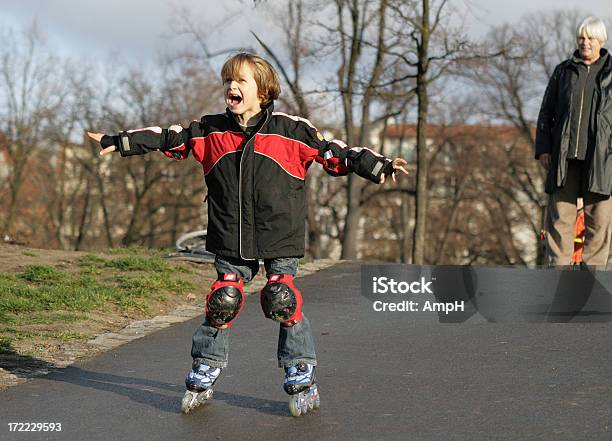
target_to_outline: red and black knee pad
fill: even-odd
[[[206,299],[206,317],[209,324],[218,329],[225,329],[230,327],[233,321],[239,314],[244,304],[244,295],[243,291],[244,281],[236,274],[220,274],[218,280],[212,284],[211,290]]]
[[[267,283],[261,292],[260,300],[262,309],[266,317],[279,322],[284,326],[289,327],[294,325],[302,320],[302,297],[300,292],[295,285],[293,281],[293,275],[283,274],[275,274],[268,277]]]

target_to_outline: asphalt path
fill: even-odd
[[[317,412],[298,418],[291,417],[282,387],[283,372],[276,365],[277,325],[263,317],[256,295],[248,298],[243,312],[232,328],[230,363],[215,387],[215,398],[191,415],[180,414],[184,377],[190,365],[190,339],[201,318],[178,324],[66,369],[0,392],[0,440],[303,440],[612,440],[612,325],[610,321],[567,323],[490,323],[477,313],[462,323],[440,323],[439,314],[427,312],[374,312],[372,300],[360,295],[360,264],[345,263],[297,280],[305,299],[304,311],[313,325],[319,362],[318,377],[322,406]],[[9,423],[61,423],[61,432],[9,432]]]

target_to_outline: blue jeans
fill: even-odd
[[[309,320],[304,316],[300,322],[291,327],[279,326],[279,333],[277,354],[279,366],[283,368],[294,366],[301,362],[316,365],[316,357],[313,338]],[[204,363],[212,367],[225,368],[228,363],[229,339],[229,329],[218,329],[211,326],[206,319],[193,335],[191,354],[194,359],[200,359]],[[260,269],[258,260],[250,261],[237,258],[215,257],[215,268],[219,274],[233,273],[244,279],[245,283],[250,282]],[[275,258],[264,260],[264,265],[267,276],[274,274],[287,274],[296,275],[298,267],[298,258]]]

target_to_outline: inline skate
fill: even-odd
[[[289,409],[294,418],[320,407],[320,399],[317,385],[315,382],[315,366],[307,363],[300,363],[285,369],[285,378],[283,386],[286,393],[290,395],[289,400]]]
[[[187,389],[181,403],[181,411],[186,415],[213,397],[213,393],[212,386],[216,381],[221,372],[220,368],[211,367],[198,360],[194,360],[192,369],[188,374],[185,380],[186,387]]]

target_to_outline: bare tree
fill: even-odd
[[[429,111],[429,86],[447,72],[451,66],[466,55],[467,41],[460,28],[453,28],[449,23],[449,15],[452,11],[446,0],[436,1],[421,0],[411,2],[399,1],[393,2],[392,7],[398,21],[411,24],[398,31],[405,41],[405,48],[397,54],[405,63],[407,70],[404,78],[416,78],[417,110],[417,138],[416,142],[417,162],[415,222],[413,236],[412,262],[420,264],[424,263],[425,253],[428,197],[427,180],[429,162],[427,126]]]
[[[389,113],[389,107],[382,106],[382,111],[375,115],[375,107],[384,97],[386,74],[394,71],[392,62],[388,60],[388,53],[396,43],[395,39],[389,32],[389,1],[336,0],[333,5],[336,24],[332,27],[326,22],[319,21],[318,25],[333,36],[333,45],[329,40],[325,42],[326,47],[332,46],[339,54],[339,65],[337,71],[337,91],[340,96],[343,114],[343,128],[347,145],[368,145],[373,126],[377,121],[383,121],[393,114],[400,113],[396,110]],[[359,228],[362,211],[363,190],[366,186],[362,180],[349,175],[346,195],[347,203],[342,238],[342,259],[353,259],[357,257],[357,245],[359,241]],[[410,91],[402,91],[399,101],[404,108],[411,96]]]
[[[478,89],[483,99],[478,103],[484,118],[506,123],[515,128],[520,139],[516,140],[515,146],[535,145],[535,120],[546,84],[556,65],[570,56],[575,47],[575,28],[584,14],[577,11],[559,11],[549,13],[538,12],[526,15],[515,25],[503,25],[491,29],[485,41],[493,43],[500,56],[470,63],[464,73]],[[502,171],[509,179],[495,191],[504,192],[522,214],[531,232],[533,242],[537,250],[536,263],[543,264],[543,248],[539,245],[547,197],[542,192],[545,172],[533,158],[533,151],[516,148],[521,154],[507,149],[499,159],[505,159],[506,168]]]
[[[164,236],[168,242],[175,240],[178,235],[201,218],[203,181],[200,167],[193,161],[189,160],[176,163],[159,154],[150,154],[142,157],[121,159],[113,164],[113,172],[121,175],[123,206],[129,206],[129,212],[121,216],[123,230],[121,243],[125,245],[133,243],[156,243]],[[123,79],[120,95],[124,102],[121,108],[114,110],[111,118],[117,120],[115,131],[125,128],[158,125],[166,127],[179,122],[185,126],[221,101],[221,91],[210,70],[189,59],[169,61],[165,68],[156,78],[146,77],[141,73],[132,71]],[[153,88],[153,81],[162,86]],[[124,108],[129,108],[132,112],[126,112]]]
[[[3,104],[0,116],[0,130],[4,135],[4,142],[0,146],[7,162],[8,200],[2,225],[2,232],[11,237],[15,234],[14,223],[23,184],[26,178],[33,149],[45,146],[47,142],[46,133],[50,122],[55,114],[59,113],[67,92],[65,84],[61,79],[62,66],[59,59],[51,54],[35,24],[28,29],[16,33],[6,30],[2,38],[3,43],[0,49],[0,100]]]

